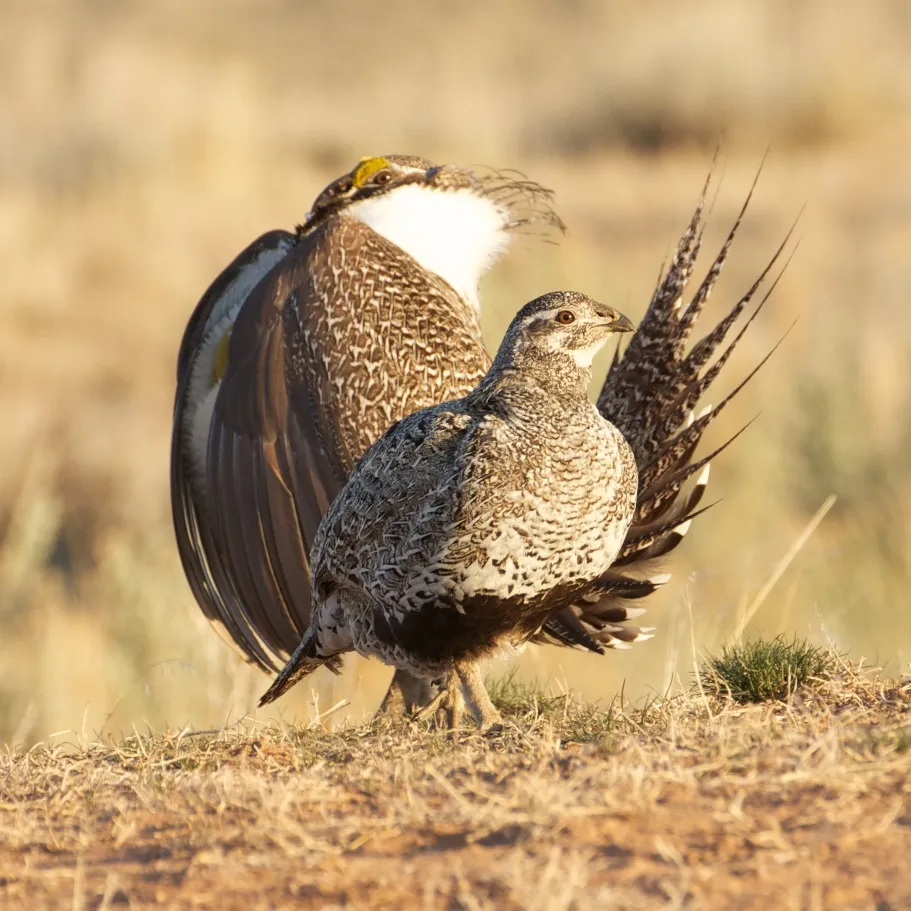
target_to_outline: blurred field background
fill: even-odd
[[[728,390],[796,318],[800,321],[769,365],[723,418],[713,440],[762,411],[760,419],[715,466],[710,492],[724,501],[698,523],[672,563],[674,582],[648,612],[658,637],[632,651],[603,657],[529,649],[520,670],[607,700],[622,687],[632,698],[689,680],[695,656],[733,636],[738,618],[829,493],[839,500],[752,619],[747,632],[801,634],[898,671],[911,661],[911,313],[911,7],[903,0],[842,4],[780,0],[657,0],[637,7],[617,0],[496,0],[486,3],[333,2],[6,0],[0,9],[0,739],[28,743],[66,729],[117,733],[146,725],[212,727],[250,712],[268,680],[240,662],[194,609],[172,541],[167,489],[168,451],[176,351],[190,309],[213,276],[255,235],[300,220],[319,190],[363,155],[410,151],[442,161],[520,168],[552,189],[571,233],[556,247],[523,241],[485,283],[486,326],[491,347],[521,302],[554,287],[574,287],[640,315],[688,217],[719,142],[721,188],[711,217],[705,252],[714,253],[769,148],[756,198],[707,316],[718,315],[758,274],[803,206],[797,256],[721,383]],[[333,717],[360,718],[377,704],[389,671],[352,660],[343,679],[314,678],[322,711],[346,697],[351,704]],[[277,707],[287,719],[313,712],[311,693],[298,692]]]

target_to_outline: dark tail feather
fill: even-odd
[[[547,621],[543,628],[543,632],[561,644],[569,646],[579,646],[599,654],[604,654],[604,650],[587,631],[571,607],[562,610]]]
[[[603,655],[605,648],[626,649],[633,643],[652,638],[652,628],[625,626],[626,622],[643,614],[644,609],[625,606],[624,601],[641,598],[653,593],[671,577],[664,574],[655,575],[649,579],[635,579],[613,571],[609,571],[592,583],[576,602],[549,618],[540,633],[535,637],[536,641],[579,646]]]
[[[718,405],[707,410],[675,436],[667,440],[651,460],[640,467],[640,500],[669,472],[675,470],[682,463],[690,459],[709,425],[714,422],[724,409],[733,399],[755,376],[780,346],[791,330],[789,329],[749,373]]]
[[[669,327],[678,327],[683,294],[691,277],[700,248],[704,226],[702,219],[707,192],[711,178],[711,173],[703,189],[693,216],[678,245],[667,271],[655,290],[648,308],[622,356],[616,356],[607,377],[598,400],[599,411],[629,439],[638,460],[640,455],[635,444],[642,424],[643,412],[656,387],[660,387],[668,368],[675,363],[680,336]]]
[[[699,372],[725,338],[728,331],[752,298],[759,286],[758,282],[746,293],[714,330],[697,343],[681,365],[672,383],[673,396],[668,396],[661,411],[657,413],[650,437],[652,447],[655,452],[665,440],[682,426],[703,393],[708,390],[772,294],[790,262],[790,256],[756,308],[733,340],[703,377],[699,377]],[[781,248],[770,263],[774,263],[781,252]]]
[[[603,598],[607,595],[614,597],[632,600],[648,596],[653,593],[670,578],[663,574],[646,579],[637,579],[612,571],[604,575],[609,581],[609,588],[603,589],[598,593],[582,598],[582,606],[603,602]],[[629,609],[624,609],[624,617],[610,619],[609,622],[619,622],[628,618]]]
[[[300,644],[278,676],[259,701],[259,706],[262,707],[276,700],[301,679],[323,666],[327,666],[333,673],[339,674],[341,670],[342,656],[319,657],[317,653],[317,642],[311,626],[306,632]]]
[[[679,518],[643,529],[633,526],[615,562],[616,566],[625,566],[636,560],[649,560],[665,555],[676,546],[689,530],[692,520],[705,512],[717,503],[713,503]]]
[[[678,332],[683,295],[692,275],[701,246],[704,229],[703,214],[712,175],[710,171],[694,212],[663,277],[659,280],[645,314],[622,356],[616,356],[601,391],[598,402],[599,411],[618,427],[629,441],[636,440],[651,394],[662,385],[668,367],[677,363],[682,342]],[[637,458],[639,454],[634,445]]]
[[[652,521],[664,514],[673,503],[684,484],[691,476],[710,466],[712,460],[729,447],[754,422],[750,421],[727,440],[706,456],[662,476],[640,495],[637,504],[637,521],[646,522]],[[702,484],[703,491],[708,480],[707,475]]]
[[[687,339],[697,318],[701,313],[711,294],[724,266],[735,238],[747,211],[762,172],[764,160],[758,169],[746,198],[719,252],[699,288],[680,319],[681,350]],[[703,198],[708,188],[708,180],[703,193]],[[760,283],[765,274],[758,279]]]
[[[569,608],[583,629],[568,636],[568,620],[550,638],[591,647],[586,637],[605,647],[612,638],[621,647],[639,632],[618,625],[639,612],[623,605],[624,599],[647,597],[666,577],[640,578],[655,560],[665,556],[678,546],[696,518],[712,506],[701,506],[709,476],[710,462],[738,437],[743,429],[703,458],[695,455],[707,428],[768,360],[780,341],[715,408],[707,407],[698,416],[694,412],[765,305],[791,259],[787,259],[777,276],[771,277],[791,241],[796,221],[761,273],[721,320],[689,349],[685,350],[697,321],[711,295],[748,211],[762,168],[759,168],[745,201],[702,282],[686,307],[682,301],[700,250],[704,230],[703,215],[712,174],[706,182],[693,215],[635,333],[624,351],[617,350],[598,400],[599,411],[622,432],[633,450],[639,469],[639,491],[636,514],[614,566],[613,576]],[[740,329],[712,363],[736,323],[762,288],[767,289]],[[684,490],[693,476],[699,476],[689,492]]]

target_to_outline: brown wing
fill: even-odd
[[[214,546],[204,504],[192,482],[187,445],[185,421],[190,409],[199,403],[190,400],[192,367],[207,333],[215,321],[241,306],[259,281],[284,257],[297,241],[295,235],[282,231],[272,231],[262,236],[240,253],[216,279],[200,300],[191,316],[183,336],[178,357],[177,382],[171,449],[171,506],[179,553],[185,573],[194,596],[206,616],[214,622],[220,621],[235,642],[245,651],[246,633],[234,619],[225,599],[229,594],[223,581],[213,574],[213,562],[217,573],[218,561],[213,559]],[[255,661],[269,663],[267,655],[257,643],[254,647]]]
[[[343,483],[346,475],[330,441],[324,442],[318,427],[329,420],[320,414],[320,402],[308,363],[300,365],[296,309],[312,307],[308,260],[320,238],[308,238],[258,287],[241,312],[233,330],[228,368],[216,401],[209,438],[207,484],[210,497],[208,513],[218,559],[214,571],[231,614],[226,625],[240,628],[242,648],[253,660],[275,670],[271,654],[288,655],[298,645],[308,624],[310,608],[310,567],[308,554],[321,518]],[[271,655],[263,662],[262,647]],[[289,393],[295,404],[289,409]]]
[[[300,642],[310,617],[310,550],[320,522],[357,458],[396,420],[424,406],[461,396],[476,384],[489,365],[473,311],[446,283],[418,268],[409,256],[359,221],[340,214],[297,240],[294,249],[261,281],[247,299],[233,326],[227,368],[214,404],[205,459],[205,502],[186,524],[185,536],[203,572],[193,588],[207,615],[221,624],[247,657],[264,668],[273,668],[273,657],[286,658]]]
[[[214,405],[207,458],[208,524],[211,534],[211,573],[226,610],[223,622],[249,658],[274,670],[272,656],[286,657],[299,645],[310,618],[310,552],[320,521],[361,453],[387,426],[382,409],[394,398],[387,389],[374,391],[362,386],[368,360],[376,365],[378,354],[401,382],[402,365],[383,348],[401,349],[389,324],[382,331],[365,332],[375,308],[396,307],[395,299],[375,289],[362,297],[360,290],[369,283],[361,265],[393,262],[397,250],[369,246],[383,240],[356,220],[339,217],[310,232],[250,296],[234,325],[227,370]],[[342,258],[347,268],[340,273],[335,266]],[[390,324],[406,322],[391,316]]]
[[[297,243],[297,235],[281,230],[273,230],[259,237],[239,254],[216,278],[200,299],[191,315],[183,335],[178,355],[177,376],[178,386],[176,406],[180,405],[182,394],[186,393],[185,385],[189,379],[189,370],[195,353],[205,334],[206,328],[213,311],[229,306],[232,296],[247,296],[258,281]]]

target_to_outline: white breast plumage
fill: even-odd
[[[441,277],[464,299],[479,307],[478,284],[481,277],[504,251],[509,241],[507,226],[509,215],[507,210],[469,189],[444,190],[413,184],[400,187],[389,193],[365,199],[351,206],[349,213],[401,248],[426,269]]]

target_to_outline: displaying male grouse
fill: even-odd
[[[310,618],[310,549],[319,522],[359,456],[394,422],[415,410],[468,393],[490,366],[479,329],[478,281],[516,233],[534,224],[559,226],[547,190],[516,175],[478,174],[451,165],[439,166],[409,155],[365,159],[322,192],[298,232],[270,231],[241,253],[206,292],[189,321],[180,350],[171,460],[172,509],[182,563],[199,606],[249,660],[274,671],[298,645]],[[405,709],[429,699],[429,691],[399,673],[390,692]]]

